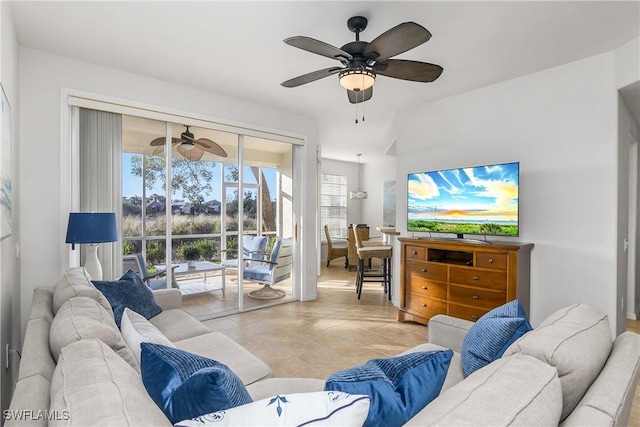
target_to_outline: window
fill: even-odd
[[[328,225],[331,235],[340,236],[347,236],[347,203],[348,199],[347,184],[347,177],[343,175],[327,174],[321,174],[321,226]],[[325,240],[324,232],[321,239]]]

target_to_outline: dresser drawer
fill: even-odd
[[[478,288],[472,288],[454,285],[450,285],[449,290],[449,302],[478,306],[489,310],[506,303],[506,296],[504,292],[493,292]]]
[[[447,266],[443,264],[413,261],[407,260],[405,270],[406,276],[417,277],[440,281],[447,281]]]
[[[405,308],[420,315],[420,316],[428,319],[438,314],[447,314],[447,303],[444,301],[434,300],[415,294],[406,292],[405,297]]]
[[[422,260],[422,261],[426,260],[426,248],[422,247],[414,246],[407,246],[406,249],[406,257],[409,261],[409,259]]]
[[[477,269],[467,268],[451,267],[450,272],[450,281],[451,283],[482,287],[499,290],[503,290],[506,288],[507,280],[506,272],[481,270]]]
[[[484,268],[492,268],[497,269],[506,270],[507,266],[507,255],[505,254],[480,253],[476,253],[476,266]]]
[[[490,310],[477,307],[467,307],[452,303],[449,303],[449,310],[448,314],[451,316],[471,321],[477,321],[482,315],[486,314]]]
[[[447,287],[446,283],[435,282],[428,279],[415,276],[411,277],[407,276],[405,279],[405,283],[407,284],[406,291],[418,295],[430,298],[436,298],[446,300],[447,298]]]

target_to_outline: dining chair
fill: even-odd
[[[339,258],[345,256],[345,268],[347,268],[349,264],[348,255],[348,242],[344,240],[338,240],[334,242],[331,237],[329,230],[328,225],[325,225],[324,228],[327,244],[327,267],[329,267],[331,260]]]
[[[364,282],[378,282],[383,284],[384,293],[388,295],[388,299],[391,300],[391,271],[392,249],[392,245],[385,245],[365,246],[358,232],[356,225],[353,225],[355,241],[356,245],[358,258],[356,280],[356,291],[360,300]],[[380,258],[380,269],[376,270],[367,269],[365,265],[366,260],[371,260],[371,258]]]

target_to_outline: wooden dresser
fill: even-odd
[[[474,321],[492,309],[514,299],[518,298],[529,316],[530,251],[534,245],[525,243],[491,242],[491,243],[448,240],[400,238],[401,246],[400,287],[400,307],[397,317],[397,321],[414,321],[426,325],[430,318],[438,314],[444,314],[468,320]]]

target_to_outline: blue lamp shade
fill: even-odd
[[[108,242],[114,242],[118,240],[115,213],[70,213],[66,238],[66,243],[72,243],[72,250],[76,244],[92,244]]]

